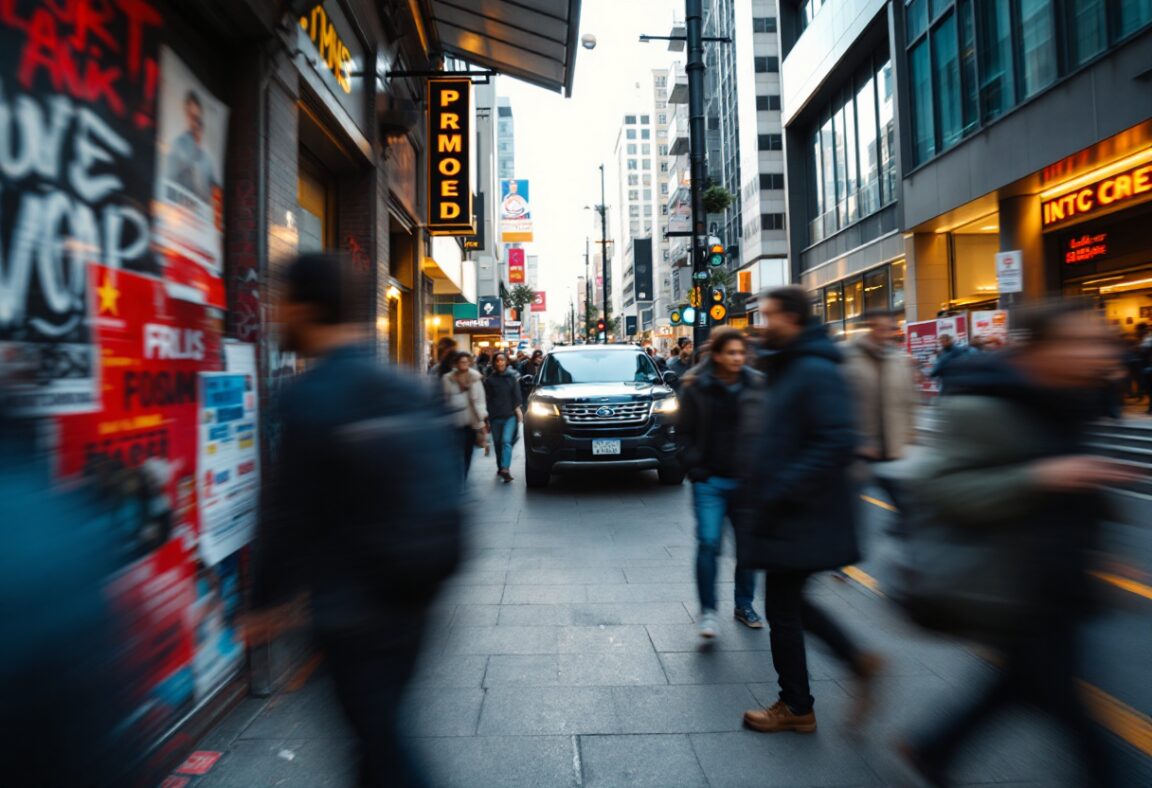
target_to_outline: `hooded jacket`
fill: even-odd
[[[1092,608],[1087,559],[1096,542],[1100,521],[1106,516],[1107,502],[1100,492],[1054,492],[1041,489],[1034,479],[1033,464],[1042,459],[1089,453],[1086,443],[1086,427],[1101,414],[1098,392],[1063,391],[1038,387],[1023,375],[1004,354],[971,355],[949,369],[950,396],[941,401],[938,439],[929,456],[918,469],[909,490],[923,517],[939,519],[959,528],[998,529],[1014,536],[1020,551],[1021,587],[1034,595],[1036,604],[1056,605],[1069,615]]]
[[[753,426],[758,420],[764,389],[764,376],[748,367],[741,370],[739,391],[733,392],[715,375],[713,364],[709,361],[696,368],[685,378],[679,395],[681,408],[677,431],[682,463],[692,481],[701,481],[714,476],[739,478],[739,444],[753,437]]]
[[[841,567],[859,559],[856,531],[856,490],[849,473],[856,446],[852,399],[841,369],[842,356],[821,325],[810,325],[788,346],[759,359],[767,376],[767,391],[758,438],[743,466],[746,470],[743,512],[737,523],[737,559],[741,568],[780,570],[817,571]]]
[[[860,448],[875,451],[879,460],[893,460],[901,458],[915,434],[915,420],[919,397],[915,382],[912,361],[908,355],[893,347],[877,347],[866,335],[844,346],[845,363],[844,370],[852,389]]]
[[[506,368],[503,373],[497,372],[494,367],[492,371],[484,380],[484,388],[489,419],[507,419],[515,417],[515,408],[522,407],[523,403],[520,382],[520,376],[510,368]]]

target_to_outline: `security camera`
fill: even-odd
[[[595,48],[597,44],[597,39],[592,33],[586,33],[581,38],[582,46],[586,49],[591,50]]]

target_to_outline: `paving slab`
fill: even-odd
[[[515,687],[499,686],[488,689],[480,719],[479,734],[483,736],[504,735],[550,735],[594,733],[620,733],[621,727],[612,702],[611,691],[608,687]]]
[[[583,768],[584,785],[590,788],[623,788],[628,785],[640,788],[706,788],[709,784],[700,766],[689,738],[683,735],[641,735],[598,736],[586,735],[580,737],[580,751]]]

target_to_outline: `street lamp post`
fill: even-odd
[[[588,326],[591,319],[592,298],[593,290],[591,275],[590,239],[586,236],[585,267],[585,291],[584,295],[585,303],[583,333],[587,334]]]
[[[603,163],[599,166],[601,179],[601,203],[599,207],[601,223],[602,264],[603,292],[603,317],[605,324],[604,342],[607,343],[610,329],[609,323],[610,319],[609,298],[609,274],[607,230],[607,224],[606,215],[607,211],[605,191],[605,168]]]

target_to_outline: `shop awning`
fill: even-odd
[[[430,8],[433,34],[439,41],[441,51],[475,65],[493,70],[567,95],[571,94],[578,41],[581,0],[427,0],[426,7]]]

